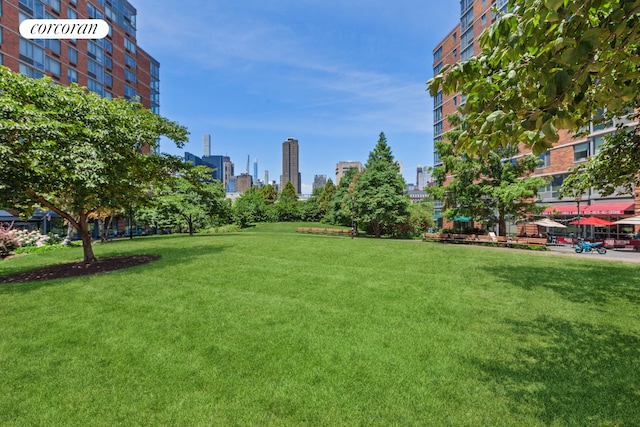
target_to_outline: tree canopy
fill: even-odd
[[[187,141],[187,129],[151,112],[139,103],[120,99],[105,99],[76,85],[62,86],[48,78],[32,79],[13,72],[5,67],[0,68],[0,204],[21,209],[27,215],[37,206],[53,210],[75,227],[83,241],[85,262],[94,261],[88,222],[89,215],[101,209],[127,208],[147,196],[149,184],[167,178],[175,165],[175,159],[155,153],[159,136],[164,135],[181,146]]]
[[[185,163],[180,173],[171,177],[164,185],[154,188],[154,195],[151,205],[137,213],[138,218],[144,219],[151,225],[159,228],[182,229],[186,228],[191,236],[199,228],[216,224],[219,217],[223,216],[226,207],[224,187],[221,182],[212,178],[210,168],[202,166],[194,166],[190,163]]]
[[[640,106],[640,70],[637,65],[640,52],[640,0],[509,0],[509,7],[512,12],[503,15],[479,38],[482,52],[466,61],[443,67],[441,72],[427,83],[432,97],[442,90],[445,94],[461,93],[467,100],[459,109],[463,117],[457,148],[472,153],[486,153],[496,148],[521,142],[532,148],[534,154],[541,154],[559,140],[558,131],[562,129],[576,133],[584,131],[590,122],[601,122],[634,114]],[[604,150],[586,169],[593,185],[599,186],[606,182],[618,183],[631,177],[627,169],[620,171],[615,164],[627,160],[635,162],[628,167],[634,171],[640,170],[640,139],[635,129],[607,143],[613,148]],[[635,173],[632,179],[637,180],[639,175]]]
[[[516,221],[525,217],[531,213],[538,213],[542,208],[531,202],[538,193],[539,188],[546,184],[545,178],[530,176],[540,161],[535,155],[530,155],[514,158],[518,151],[517,147],[507,147],[485,154],[460,154],[453,149],[454,144],[441,140],[437,145],[437,150],[444,165],[434,169],[434,177],[438,185],[429,189],[433,195],[444,202],[444,216],[450,220],[460,216],[469,217],[475,221],[489,226],[498,225],[498,235],[506,235],[506,220]]]

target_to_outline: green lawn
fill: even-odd
[[[146,253],[161,254],[160,261],[135,268],[91,277],[0,286],[0,425],[21,426],[44,425],[163,425],[206,426],[211,425],[514,426],[581,425],[632,426],[640,419],[640,266],[528,251],[294,233],[298,224],[268,224],[240,233],[189,236],[173,235],[95,244],[97,256]],[[25,256],[0,262],[0,275],[44,264],[81,259],[80,247]]]

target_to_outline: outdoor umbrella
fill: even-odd
[[[638,216],[636,216],[620,220],[615,222],[615,224],[621,224],[636,225],[640,225],[640,215]]]
[[[547,218],[544,218],[533,222],[531,223],[539,226],[550,227],[562,228],[566,228],[566,226],[565,225],[555,221]]]
[[[615,225],[616,223],[609,221],[596,217],[588,217],[583,219],[582,219],[571,222],[570,224],[578,225],[593,225],[606,226]]]

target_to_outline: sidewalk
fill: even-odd
[[[601,259],[615,261],[623,261],[640,263],[640,252],[635,252],[631,249],[607,249],[607,254],[598,254],[596,250],[591,253],[584,253],[576,254],[572,245],[559,245],[557,246],[548,246],[551,252],[555,252],[584,258],[584,257]]]

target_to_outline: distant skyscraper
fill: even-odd
[[[264,179],[265,185],[266,185],[270,183],[269,180],[269,171],[267,170],[265,170],[264,175]]]
[[[225,185],[225,189],[229,183],[230,183],[231,179],[234,175],[234,164],[231,162],[230,157],[224,155],[223,160],[223,184]]]
[[[281,192],[287,182],[291,182],[296,190],[296,194],[301,194],[301,175],[299,171],[299,151],[298,140],[289,137],[282,145],[282,155],[283,161],[282,170],[282,174],[280,178],[280,190]]]
[[[210,134],[204,134],[203,139],[203,157],[211,156],[211,138]]]
[[[251,175],[244,173],[240,175],[235,177],[235,192],[242,193],[248,189],[252,187],[253,183]]]
[[[253,163],[254,168],[253,175],[253,179],[254,183],[257,183],[258,181],[258,159],[256,158],[254,158],[254,165]]]
[[[336,164],[336,168],[335,172],[336,174],[336,178],[335,185],[337,186],[339,183],[341,178],[344,176],[345,172],[351,168],[356,168],[360,173],[363,169],[363,166],[361,162],[357,161],[341,161]]]
[[[326,175],[315,175],[313,184],[312,189],[314,191],[318,188],[319,188],[323,187],[326,183]]]

